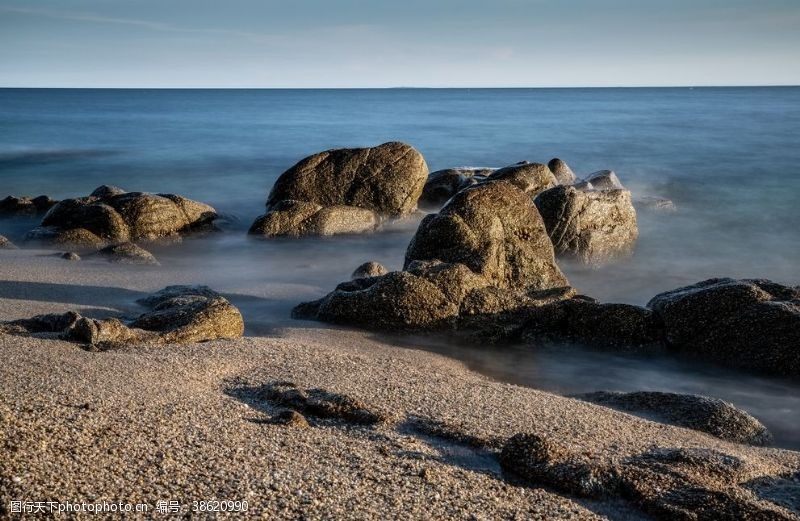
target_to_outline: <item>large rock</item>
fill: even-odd
[[[187,233],[211,228],[217,215],[213,207],[172,194],[151,194],[139,192],[126,192],[114,187],[101,186],[87,197],[64,200],[53,206],[42,219],[41,226],[29,232],[27,239],[62,244],[73,244],[86,247],[97,247],[105,244],[178,237]]]
[[[577,178],[571,168],[562,160],[558,158],[553,158],[548,164],[548,168],[552,171],[559,185],[571,185],[576,182]]]
[[[58,202],[47,196],[42,195],[34,198],[24,196],[20,197],[8,196],[0,201],[0,218],[25,217],[38,217],[43,215],[54,205]]]
[[[636,413],[655,420],[705,432],[728,441],[757,445],[765,445],[770,443],[772,438],[765,426],[753,416],[729,403],[719,399],[704,396],[663,392],[648,392],[644,391],[624,393],[620,392],[600,391],[574,396],[577,398],[619,410]]]
[[[528,195],[509,182],[491,182],[461,191],[437,214],[430,214],[421,223],[407,250],[405,261],[405,267],[418,260],[437,260],[447,263],[460,263],[487,279],[492,285],[502,288],[518,290],[529,289],[544,289],[566,286],[568,282],[554,261],[553,248],[542,220]]]
[[[241,337],[245,328],[240,311],[223,297],[206,287],[171,286],[138,302],[151,309],[132,321],[124,322],[118,318],[98,319],[83,317],[74,312],[60,314],[39,315],[30,319],[18,320],[0,325],[0,333],[20,334],[47,333],[58,333],[62,338],[87,344],[95,349],[102,349],[132,343],[166,344],[199,342],[223,338]]]
[[[339,149],[325,151],[303,159],[281,175],[271,190],[266,203],[267,214],[259,218],[251,228],[250,233],[268,236],[295,236],[359,232],[374,228],[381,218],[395,218],[408,215],[415,211],[428,175],[428,168],[421,154],[409,145],[397,142],[389,142],[373,148]],[[318,215],[330,209],[334,216]],[[282,212],[281,216],[270,218],[272,212]],[[318,233],[320,228],[327,233]]]
[[[535,203],[543,219],[556,253],[572,256],[586,263],[598,263],[631,253],[638,235],[636,212],[631,201],[630,191],[615,189],[582,191],[570,186],[559,186],[543,192],[536,198]]]
[[[484,182],[505,181],[509,182],[530,196],[533,197],[544,191],[557,185],[558,181],[547,165],[523,161],[516,164],[495,170]]]
[[[425,209],[438,210],[454,195],[464,189],[486,180],[496,169],[490,168],[450,168],[433,172],[429,175],[418,204]]]
[[[727,278],[716,278],[656,295],[648,305],[664,323],[667,342],[671,348],[684,354],[704,358],[721,364],[775,375],[800,376],[800,288],[783,286],[767,280],[738,280]]]

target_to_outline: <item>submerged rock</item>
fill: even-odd
[[[765,426],[751,415],[722,400],[704,396],[663,392],[631,392],[627,393],[604,391],[575,395],[577,398],[624,411],[643,414],[647,417],[675,425],[704,432],[728,441],[753,445],[768,445],[772,438]]]
[[[571,186],[559,186],[543,192],[536,198],[535,202],[545,224],[557,254],[571,255],[585,263],[598,263],[630,254],[638,237],[638,230],[636,212],[632,204],[630,191],[618,189],[581,191]]]
[[[52,207],[42,219],[41,226],[28,233],[27,240],[40,241],[57,244],[72,244],[85,247],[101,247],[111,243],[131,242],[176,237],[195,231],[211,229],[217,215],[213,207],[172,194],[153,194],[138,192],[125,192],[113,187],[101,186],[88,197],[63,200]]]
[[[266,205],[267,213],[257,219],[249,231],[253,235],[297,237],[307,235],[331,235],[341,233],[359,233],[376,227],[383,218],[403,217],[414,212],[428,175],[427,166],[421,154],[408,144],[390,142],[371,148],[335,149],[315,154],[300,161],[280,176],[269,194]],[[276,211],[279,215],[272,217]]]
[[[577,178],[571,168],[562,160],[558,158],[553,158],[548,164],[548,168],[552,171],[559,185],[571,185],[576,182]]]
[[[371,261],[360,265],[354,271],[351,276],[351,280],[356,279],[374,277],[385,275],[389,271],[381,264],[375,261]]]
[[[50,208],[58,202],[47,196],[42,195],[34,198],[24,196],[20,197],[8,196],[0,201],[0,219],[20,217],[29,218],[38,217],[45,214]]]
[[[58,333],[65,339],[85,343],[100,349],[131,343],[147,343],[164,344],[200,342],[222,338],[234,338],[242,336],[244,329],[243,319],[239,310],[224,298],[205,287],[171,286],[139,302],[152,309],[131,321],[123,321],[117,318],[99,319],[83,317],[74,311],[61,314],[40,315],[29,319],[15,321],[0,325],[0,332],[15,334],[27,334],[47,332]]]
[[[677,211],[677,207],[672,200],[655,196],[641,196],[633,199],[634,207],[638,210],[645,210],[659,212],[673,212]]]
[[[427,209],[438,210],[454,195],[464,189],[486,180],[496,169],[490,168],[451,168],[432,172],[429,176],[419,200],[419,205]]]
[[[159,263],[151,253],[131,242],[127,242],[109,246],[99,250],[94,254],[105,258],[112,263],[147,265],[159,265]]]
[[[718,278],[704,281],[657,295],[647,304],[664,324],[667,342],[670,348],[685,355],[695,356],[729,366],[777,375],[800,376],[800,288],[783,286],[767,280]]]
[[[77,253],[73,252],[65,252],[58,255],[62,259],[72,261],[77,261],[81,260],[81,258]]]
[[[0,235],[0,249],[17,249],[17,246],[3,235]]]

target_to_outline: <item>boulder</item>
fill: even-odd
[[[538,163],[530,163],[526,161],[495,170],[484,182],[504,181],[509,182],[530,196],[534,197],[543,191],[556,186],[558,183],[552,171],[545,165]]]
[[[112,263],[147,265],[159,265],[159,263],[151,253],[131,242],[126,242],[109,246],[99,250],[94,254],[105,258]]]
[[[427,166],[421,154],[409,145],[397,142],[389,142],[373,148],[335,149],[312,155],[300,161],[280,176],[271,190],[266,203],[267,214],[258,218],[250,230],[251,234],[295,236],[361,232],[376,227],[381,218],[396,218],[409,215],[414,212],[428,176]],[[276,225],[269,216],[273,211],[285,214],[274,218],[281,223]]]
[[[556,254],[571,256],[585,263],[599,263],[631,253],[638,235],[636,212],[631,201],[630,191],[620,189],[583,191],[571,186],[559,186],[543,192],[536,198],[535,203],[542,217],[555,250]]]
[[[375,277],[385,275],[389,271],[381,264],[375,261],[371,261],[360,265],[354,271],[351,276],[351,279],[355,279]]]
[[[59,244],[73,244],[85,247],[99,247],[111,243],[132,242],[165,238],[174,238],[195,231],[211,229],[217,216],[213,207],[172,194],[151,194],[139,192],[125,192],[115,187],[101,186],[87,197],[64,200],[54,205],[44,216],[40,227],[29,232],[27,240],[41,241]]]
[[[702,358],[725,365],[775,375],[800,376],[800,287],[788,287],[767,280],[716,278],[656,295],[647,305],[664,324],[667,344],[670,348],[683,354]]]
[[[558,158],[552,158],[548,164],[548,168],[552,171],[559,185],[571,185],[576,182],[577,178],[571,168],[562,160]]]
[[[98,319],[83,317],[74,311],[61,314],[41,315],[28,319],[0,324],[0,332],[14,334],[59,333],[62,338],[87,344],[96,349],[104,349],[128,343],[146,343],[157,344],[192,343],[224,338],[241,337],[245,328],[240,311],[223,297],[206,287],[171,286],[138,302],[151,309],[132,321],[123,321],[116,318]]]
[[[454,195],[464,189],[486,180],[496,169],[490,168],[450,168],[433,172],[429,175],[418,204],[425,209],[438,210]]]
[[[29,218],[42,216],[54,205],[58,202],[47,196],[42,195],[34,198],[24,196],[20,197],[8,196],[0,201],[0,219],[4,218],[25,217]]]
[[[651,419],[707,433],[728,441],[753,445],[768,445],[771,441],[772,437],[764,425],[748,413],[739,409],[732,404],[719,399],[704,396],[663,392],[631,392],[627,393],[604,391],[575,395],[576,398],[623,411],[642,415]]]
[[[517,290],[554,288],[569,285],[555,262],[552,246],[543,222],[529,196],[512,184],[504,182],[489,182],[463,191],[452,198],[439,213],[426,216],[421,223],[406,252],[405,269],[414,261],[437,260],[446,263],[465,265],[473,272],[486,278],[491,284],[500,288]]]
[[[251,227],[248,233],[268,237],[288,237],[325,236],[360,233],[375,230],[381,223],[380,216],[372,210],[351,206],[338,205],[325,207],[315,203],[300,201],[280,201],[274,205],[271,211],[257,218]]]
[[[8,239],[4,236],[0,234],[0,249],[17,249],[16,245],[15,245]]]

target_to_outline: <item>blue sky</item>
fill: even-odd
[[[399,2],[343,0],[17,0],[0,0],[0,86],[151,87],[378,87],[411,86],[448,87],[715,85],[800,85],[800,0],[559,0],[460,0],[404,0]]]

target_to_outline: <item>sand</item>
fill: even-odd
[[[797,472],[800,467],[800,452],[731,444],[699,432],[657,423],[576,400],[489,379],[442,355],[393,346],[362,332],[316,327],[300,322],[294,327],[272,328],[266,336],[256,327],[247,331],[245,338],[183,346],[133,346],[105,352],[90,352],[58,339],[0,335],[0,514],[10,511],[11,501],[106,502],[149,503],[152,513],[159,500],[179,501],[187,513],[194,501],[247,500],[250,517],[322,519],[338,518],[501,519],[647,519],[641,512],[621,500],[585,500],[527,484],[499,469],[496,450],[434,436],[418,426],[436,422],[448,423],[464,437],[500,441],[518,432],[535,432],[556,440],[574,451],[600,457],[624,458],[657,447],[700,447],[716,449],[747,461],[753,478]],[[2,252],[0,259],[0,321],[71,309],[95,316],[132,313],[136,296],[173,283],[202,283],[203,273],[168,268],[140,270],[100,263],[71,263],[28,250]],[[275,381],[290,381],[302,389],[321,388],[353,398],[389,418],[385,423],[369,426],[341,420],[310,418],[310,428],[273,424],[269,419],[284,408],[259,398],[253,389]],[[214,288],[223,291],[239,291],[240,298],[280,299],[286,288],[252,285],[245,296],[240,288]]]

